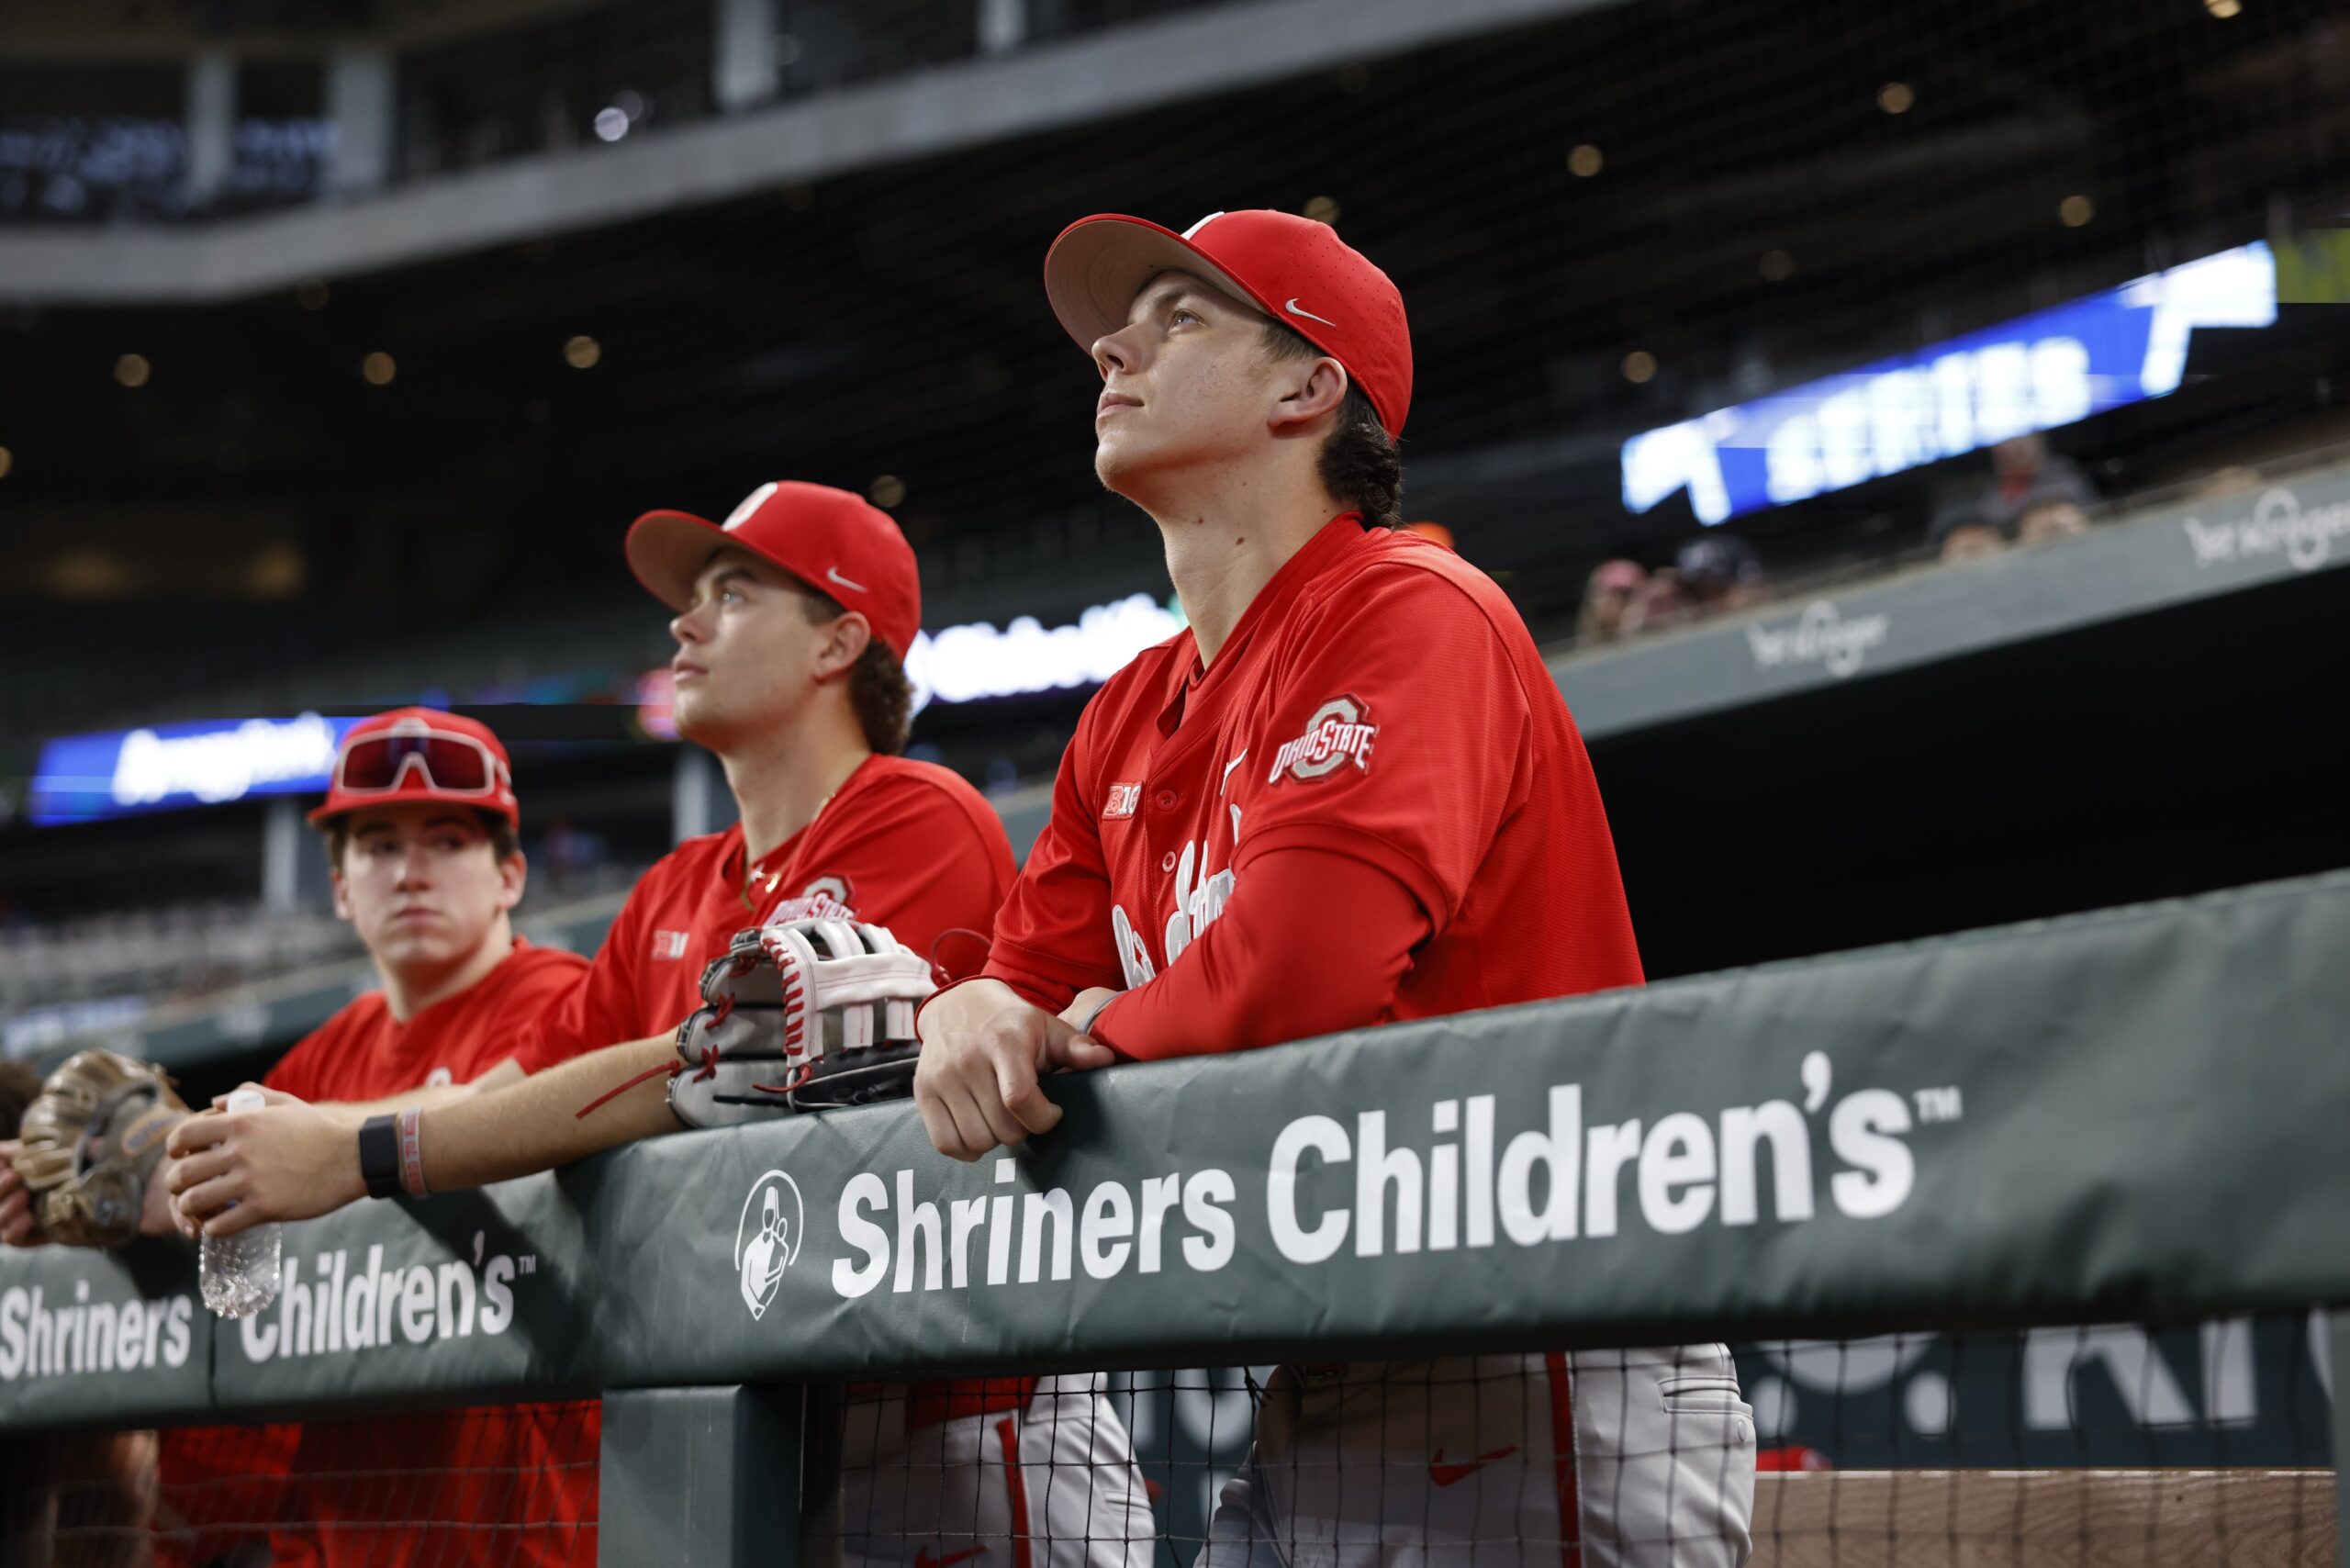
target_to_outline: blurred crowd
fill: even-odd
[[[323,910],[272,910],[252,902],[210,901],[168,907],[112,912],[52,924],[21,924],[0,932],[0,1014],[37,1004],[134,992],[160,1002],[204,993],[259,974],[284,971],[362,954],[349,926]]]
[[[1959,561],[1996,554],[2014,545],[2033,545],[2086,532],[2091,525],[2090,510],[2100,501],[2095,487],[2076,465],[2049,450],[2043,438],[2035,433],[1999,442],[1991,449],[1993,473],[1987,484],[1951,499],[1937,510],[1929,527],[1929,540],[1942,561]]]
[[[1671,564],[1651,570],[1634,560],[1620,558],[1605,562],[1589,576],[1577,628],[1578,641],[1587,644],[1611,641],[1664,629],[1759,604],[1769,596],[1763,566],[1752,548],[1736,536],[1718,533],[1700,536],[1679,546]]]
[[[22,1030],[29,1011],[131,996],[152,1007],[204,997],[252,980],[364,957],[352,928],[323,906],[275,907],[257,900],[213,900],[110,912],[59,922],[0,920],[0,1057],[53,1044],[44,1032]],[[581,860],[582,847],[552,833],[534,867],[534,911],[554,902],[608,896],[630,886],[642,868],[596,856]]]
[[[2102,498],[2087,475],[2034,432],[1992,446],[1989,476],[1956,487],[1931,510],[1925,541],[1934,559],[1952,564],[2087,533]],[[1764,566],[1751,545],[1734,535],[1716,531],[1680,544],[1670,563],[1653,567],[1630,558],[1607,559],[1588,575],[1578,625],[1578,640],[1583,644],[1604,643],[1681,625],[1759,604],[1771,596]],[[2198,493],[2256,483],[2257,474],[2232,467],[2214,475]]]

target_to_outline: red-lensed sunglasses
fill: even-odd
[[[411,768],[420,773],[426,787],[447,794],[494,796],[508,778],[507,769],[484,743],[474,736],[429,729],[402,727],[350,740],[339,758],[334,790],[342,794],[389,793],[398,789]]]

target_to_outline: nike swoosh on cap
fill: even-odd
[[[1293,297],[1285,303],[1284,308],[1290,313],[1300,318],[1312,319],[1323,324],[1336,326],[1337,323],[1305,309],[1300,307],[1297,297]]]
[[[826,574],[827,580],[834,584],[861,593],[868,591],[865,586],[846,578],[839,573],[836,566],[828,566]]]

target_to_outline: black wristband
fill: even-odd
[[[358,1131],[358,1149],[361,1172],[370,1197],[378,1199],[400,1196],[403,1192],[397,1137],[394,1116],[386,1114],[368,1117]]]

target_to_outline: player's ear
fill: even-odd
[[[338,918],[347,923],[352,922],[353,915],[342,867],[339,857],[330,866],[330,880],[333,910]]]
[[[870,626],[862,614],[856,611],[848,611],[830,622],[818,656],[817,676],[820,680],[845,676],[854,669],[866,648],[873,641]]]
[[[1276,361],[1271,388],[1273,407],[1268,422],[1276,435],[1297,433],[1341,407],[1349,383],[1348,373],[1337,359],[1326,356]]]
[[[527,858],[519,848],[498,862],[499,882],[497,904],[501,913],[511,912],[522,899],[527,884]]]

